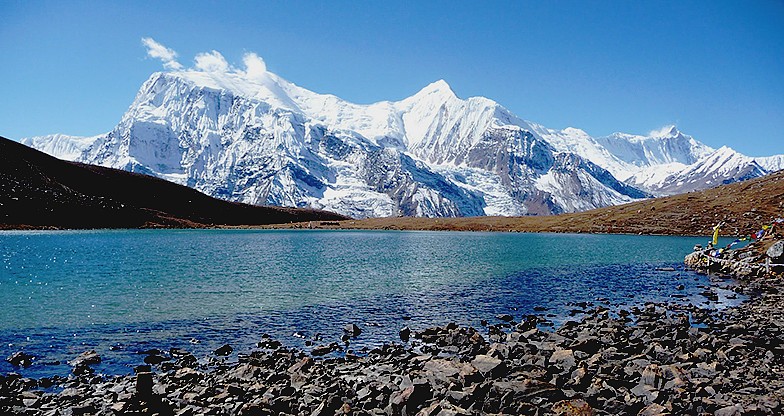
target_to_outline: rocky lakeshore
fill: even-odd
[[[74,373],[67,378],[29,379],[13,373],[0,376],[0,413],[58,415],[106,414],[215,415],[225,414],[270,415],[323,415],[346,414],[395,415],[519,414],[566,415],[638,414],[642,415],[687,414],[746,415],[784,413],[784,294],[781,278],[755,278],[733,288],[752,297],[736,308],[721,310],[671,304],[647,304],[627,310],[611,310],[599,303],[576,305],[584,319],[568,321],[556,330],[549,329],[545,317],[500,315],[479,330],[453,324],[418,331],[400,330],[401,341],[368,351],[351,352],[351,341],[362,329],[348,324],[344,341],[324,344],[316,342],[309,352],[286,347],[264,335],[248,354],[236,354],[229,345],[216,350],[212,356],[200,359],[184,350],[150,351],[132,375],[110,377],[94,374],[90,366],[101,359],[89,351],[70,362]],[[16,354],[8,358],[20,366],[28,365],[32,357]]]
[[[703,273],[720,273],[744,278],[776,275],[781,276],[784,272],[784,241],[780,232],[776,232],[762,241],[754,242],[739,250],[728,250],[719,257],[710,255],[710,250],[698,250],[686,256],[685,261],[686,266]],[[780,239],[774,240],[774,236]]]

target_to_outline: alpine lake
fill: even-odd
[[[311,346],[340,340],[345,324],[354,323],[363,330],[348,347],[357,353],[387,342],[399,342],[398,331],[406,325],[416,330],[452,322],[481,328],[481,320],[495,321],[498,314],[512,314],[516,319],[535,312],[551,321],[554,328],[566,320],[580,319],[573,306],[584,301],[616,311],[651,302],[681,302],[724,308],[741,302],[728,290],[718,290],[719,300],[710,301],[699,294],[712,284],[710,278],[684,269],[681,262],[696,244],[706,244],[707,237],[513,233],[279,230],[105,230],[97,231],[0,231],[0,353],[4,358],[19,350],[37,357],[31,367],[22,370],[0,362],[0,373],[18,372],[33,377],[69,374],[68,361],[86,350],[95,349],[104,361],[94,369],[105,374],[129,374],[143,359],[142,351],[178,347],[203,357],[227,343],[238,353],[250,351],[265,333],[287,345],[308,350]]]

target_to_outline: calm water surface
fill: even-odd
[[[537,306],[549,307],[554,322],[567,318],[568,303],[606,298],[614,305],[670,300],[672,295],[687,295],[685,301],[700,302],[698,286],[710,284],[707,278],[681,269],[682,259],[696,243],[705,243],[706,238],[640,236],[442,232],[199,230],[128,230],[122,231],[0,232],[0,354],[5,356],[22,349],[39,357],[36,364],[25,372],[35,376],[67,372],[67,366],[53,364],[68,359],[88,348],[98,349],[105,361],[100,371],[123,374],[143,359],[134,352],[150,348],[182,347],[203,354],[227,342],[241,351],[250,349],[263,333],[269,333],[292,345],[301,345],[302,339],[291,336],[296,330],[309,337],[321,332],[325,341],[338,340],[342,326],[353,321],[365,330],[351,347],[371,346],[395,339],[398,329],[406,324],[415,328],[451,322],[474,325],[499,313],[528,314]],[[678,268],[675,273],[654,270],[665,266]],[[1,363],[0,373],[13,370],[8,363]],[[676,291],[677,283],[686,285],[686,290]]]

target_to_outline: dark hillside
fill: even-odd
[[[0,228],[128,228],[151,227],[201,227],[213,225],[256,225],[321,220],[335,220],[347,218],[337,214],[317,210],[256,206],[229,202],[215,199],[190,188],[149,176],[113,169],[63,161],[13,141],[0,137]]]

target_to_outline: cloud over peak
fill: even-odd
[[[218,51],[212,50],[214,51],[203,53],[198,53],[194,59],[195,63],[195,69],[206,72],[229,72],[230,66],[224,57]]]
[[[185,70],[196,71],[208,73],[229,73],[242,76],[248,79],[259,81],[263,79],[267,73],[267,69],[265,61],[254,52],[248,52],[244,54],[242,59],[244,68],[238,68],[231,65],[220,52],[214,50],[197,54],[194,59],[194,66],[190,68],[186,68],[176,60],[178,56],[177,52],[169,48],[149,37],[142,38],[143,45],[147,48],[147,56],[153,58],[161,60],[165,69],[174,71]]]
[[[160,59],[166,69],[173,70],[180,70],[184,67],[176,60],[177,54],[173,49],[168,48],[149,37],[142,38],[142,43],[147,49],[147,55],[151,58]]]
[[[266,64],[263,59],[253,52],[250,52],[243,55],[243,62],[246,68],[244,72],[245,76],[251,79],[257,79],[263,76],[267,73]]]

